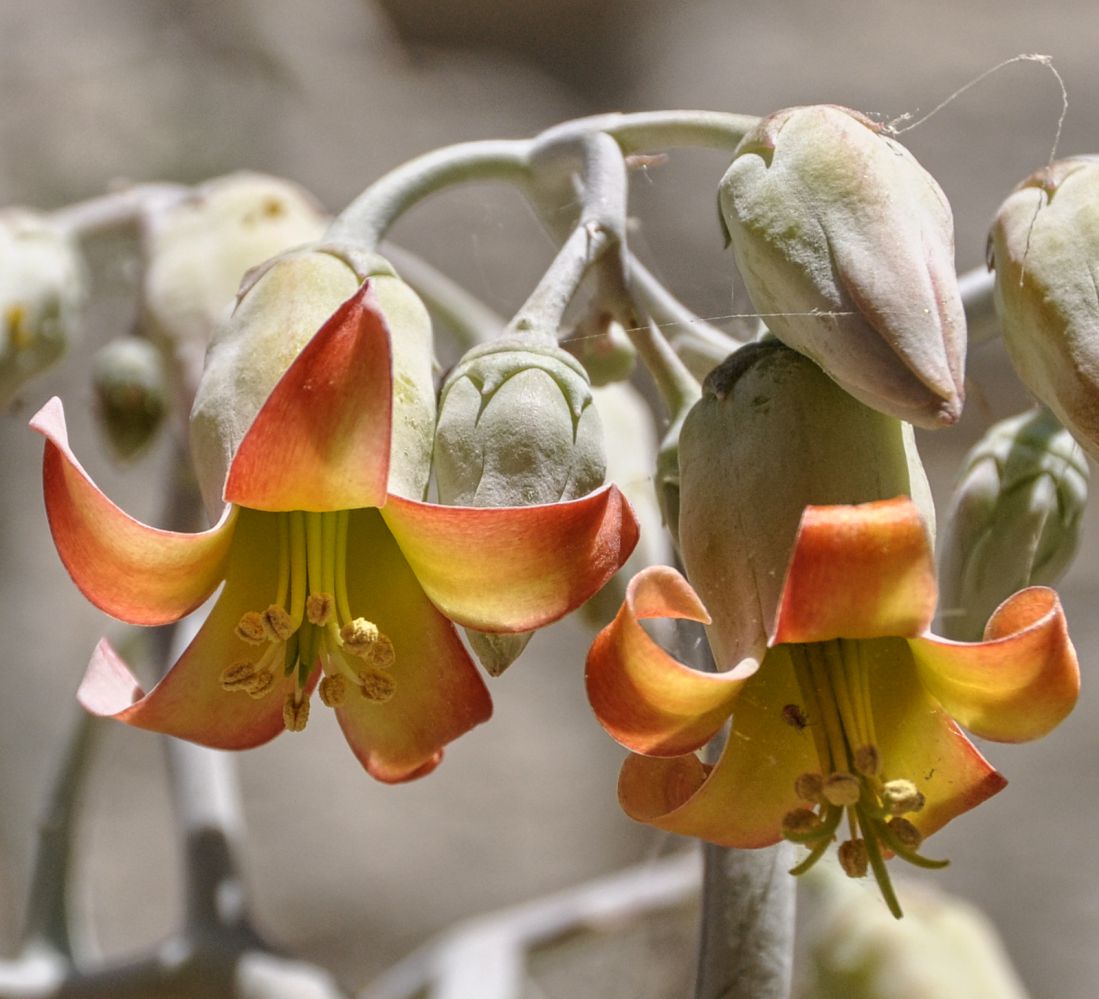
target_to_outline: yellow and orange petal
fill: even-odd
[[[306,345],[271,392],[239,446],[231,464],[225,488],[226,501],[258,510],[277,511],[299,510],[325,512],[384,504],[389,470],[392,409],[392,365],[390,333],[368,282],[338,309]]]
[[[617,487],[609,485],[585,497],[567,502],[522,507],[484,508],[440,506],[391,495],[381,513],[401,550],[430,600],[450,620],[482,631],[515,632],[534,630],[560,618],[594,594],[625,561],[638,541],[638,526],[631,507]]]
[[[938,596],[932,553],[925,526],[915,505],[906,496],[895,499],[850,506],[808,506],[803,515],[785,580],[771,644],[804,643],[841,638],[871,638],[889,636],[917,636],[931,625]]]
[[[637,753],[666,757],[692,752],[710,739],[730,715],[735,698],[755,666],[749,662],[728,673],[704,673],[688,667],[666,653],[643,629],[640,620],[656,618],[681,619],[709,623],[709,616],[687,581],[674,569],[656,565],[640,572],[629,584],[625,601],[614,621],[598,635],[587,657],[586,683],[589,700],[600,722],[618,742]]]
[[[90,601],[111,616],[135,625],[158,625],[177,620],[205,601],[224,577],[236,524],[236,511],[227,509],[216,527],[193,535],[156,529],[129,516],[104,495],[85,472],[69,447],[62,403],[56,398],[50,400],[31,421],[31,426],[46,438],[43,466],[44,496],[51,532],[60,557],[73,580]]]

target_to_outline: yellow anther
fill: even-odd
[[[221,687],[226,691],[249,690],[257,674],[257,664],[251,661],[243,660],[233,663],[222,671],[219,679]]]
[[[800,799],[817,805],[822,801],[823,779],[820,774],[812,773],[804,773],[797,777],[794,784],[794,791]]]
[[[854,767],[861,774],[868,777],[877,777],[881,772],[881,760],[879,750],[874,745],[864,745],[854,751]]]
[[[251,644],[259,644],[267,640],[268,636],[264,616],[254,611],[249,611],[243,615],[236,627],[235,632],[238,638]]]
[[[390,639],[383,634],[377,640],[366,652],[362,657],[371,665],[381,669],[386,669],[392,667],[396,660],[394,647]]]
[[[861,839],[851,839],[839,845],[838,852],[838,858],[840,865],[848,877],[859,878],[866,876],[869,864],[869,856],[865,841]]]
[[[803,837],[816,831],[822,824],[819,815],[810,809],[798,808],[789,812],[783,817],[781,829],[784,836]]]
[[[34,340],[33,332],[27,322],[27,311],[25,306],[19,302],[10,306],[5,313],[5,320],[9,335],[9,341],[12,347],[19,350],[25,349],[31,346]]]
[[[919,812],[925,804],[925,798],[912,781],[904,779],[897,779],[886,782],[882,789],[881,795],[883,804],[888,812],[893,815],[899,815],[909,812]]]
[[[305,729],[309,715],[309,699],[302,696],[300,690],[288,695],[284,703],[283,712],[284,725],[288,731],[299,732]]]
[[[912,850],[918,849],[924,837],[912,822],[899,816],[895,816],[888,821],[888,827],[902,846]]]
[[[259,699],[266,695],[273,688],[275,681],[274,673],[268,669],[264,669],[256,672],[247,686],[242,688],[254,699]]]
[[[335,600],[331,594],[324,592],[310,593],[306,601],[306,616],[310,623],[319,626],[324,626],[331,620],[335,610]]]
[[[344,624],[340,630],[340,636],[347,650],[356,655],[360,655],[378,641],[380,634],[376,624],[360,617]]]
[[[335,708],[342,706],[346,701],[348,690],[348,683],[344,676],[337,674],[323,677],[319,685],[318,692],[320,699],[325,706]]]
[[[270,640],[285,641],[289,639],[296,629],[290,614],[281,605],[273,604],[265,610],[263,617],[267,630],[267,636]]]
[[[396,689],[396,682],[391,675],[378,669],[366,669],[359,674],[360,689],[363,697],[375,703],[384,703],[388,701],[394,696]]]
[[[858,803],[861,796],[862,785],[857,776],[844,771],[835,771],[824,780],[822,788],[822,795],[829,804],[840,806],[852,806]]]

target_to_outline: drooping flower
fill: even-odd
[[[937,596],[930,545],[921,517],[912,501],[902,498],[849,506],[809,506],[802,517],[764,658],[717,664],[723,673],[692,670],[662,650],[643,630],[641,620],[661,616],[709,623],[710,615],[685,579],[672,569],[656,566],[635,576],[618,618],[597,637],[588,658],[588,693],[598,718],[613,737],[633,752],[623,766],[619,787],[620,804],[631,817],[667,830],[738,848],[764,847],[784,837],[811,847],[809,856],[793,873],[808,869],[836,837],[845,817],[850,831],[839,849],[840,862],[852,877],[872,870],[893,913],[901,915],[883,860],[890,853],[923,866],[936,865],[916,852],[924,838],[1007,784],[960,731],[959,723],[981,738],[1012,743],[1045,735],[1069,713],[1078,695],[1080,673],[1056,593],[1039,586],[1018,592],[995,611],[980,643],[952,642],[929,633]],[[733,717],[721,759],[711,768],[695,754]]]
[[[312,689],[334,711],[352,749],[371,775],[388,783],[422,776],[438,765],[444,745],[491,715],[491,701],[451,622],[486,630],[519,631],[541,627],[578,606],[622,565],[636,541],[636,525],[628,505],[612,485],[575,501],[518,508],[445,507],[421,501],[427,468],[416,448],[432,442],[416,407],[419,382],[399,352],[418,342],[416,308],[385,282],[397,280],[384,270],[355,288],[363,276],[349,261],[312,249],[291,256],[247,283],[236,313],[245,327],[215,343],[193,417],[200,473],[208,499],[219,477],[226,506],[214,528],[191,535],[153,529],[127,516],[97,489],[69,449],[61,403],[52,399],[31,422],[46,438],[44,480],[47,511],[59,555],[89,600],[116,618],[144,626],[176,621],[226,584],[194,641],[161,681],[146,694],[108,643],[99,643],[78,694],[87,710],[219,748],[247,748],[306,725]],[[303,345],[294,342],[293,325],[326,297],[346,298],[349,281],[353,292]],[[287,297],[282,314],[270,316],[273,293],[304,276],[322,288]],[[241,343],[265,347],[250,354]]]

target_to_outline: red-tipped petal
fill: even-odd
[[[1034,587],[1019,592],[1002,604],[989,621],[983,643],[958,643],[928,635],[910,642],[924,684],[952,716],[977,736],[1003,742],[1019,742],[1038,738],[1049,732],[1069,714],[1076,702],[1080,687],[1079,667],[1059,600],[1053,589]]]
[[[491,716],[492,705],[486,688],[451,624],[426,597],[377,511],[358,510],[351,513],[348,540],[348,597],[352,614],[372,621],[393,643],[396,659],[389,671],[397,687],[391,699],[383,703],[368,701],[354,687],[336,713],[349,744],[370,775],[385,782],[407,781],[431,771],[441,758],[443,746]],[[358,661],[348,654],[347,661],[353,665]]]
[[[283,730],[283,702],[295,683],[293,677],[283,677],[281,657],[275,669],[276,680],[272,688],[258,700],[241,691],[225,691],[219,679],[226,667],[241,660],[255,661],[268,646],[251,646],[235,636],[235,628],[245,611],[263,611],[275,597],[278,549],[275,518],[251,511],[241,511],[226,587],[192,643],[160,682],[146,695],[121,659],[105,641],[99,644],[90,662],[78,694],[81,703],[93,713],[114,718],[133,726],[172,735],[216,748],[243,749],[264,743]]]
[[[853,506],[809,506],[803,515],[782,594],[772,643],[802,643],[842,638],[866,638],[919,635],[927,629],[934,613],[937,593],[931,549],[923,522],[915,505],[905,497]]]
[[[619,778],[619,801],[630,817],[674,833],[694,836],[725,846],[740,848],[761,847],[778,841],[783,817],[792,809],[805,806],[794,793],[794,781],[802,773],[820,771],[811,731],[790,724],[783,711],[785,705],[800,702],[801,696],[788,654],[782,648],[769,651],[758,671],[745,684],[736,701],[732,728],[719,762],[710,771],[693,754],[666,760],[633,755],[626,760]]]
[[[101,492],[80,465],[69,447],[62,403],[54,397],[36,415],[29,424],[46,438],[43,466],[44,497],[51,530],[61,560],[79,588],[92,603],[115,618],[137,625],[158,625],[177,620],[202,603],[224,577],[226,558],[234,535],[235,511],[227,510],[216,527],[196,535],[159,530],[139,522],[122,511]]]
[[[225,489],[226,500],[251,508],[276,511],[298,510],[329,511],[381,505],[385,501],[389,461],[393,385],[389,330],[368,283],[342,305],[312,338],[273,389],[239,447],[231,465]]]
[[[922,810],[907,816],[926,837],[960,814],[979,804],[1006,786],[1006,781],[985,759],[923,687],[905,641],[889,639],[864,643],[861,652],[868,667],[871,707],[885,779],[910,779],[927,800]]]
[[[677,756],[694,751],[711,738],[729,716],[737,694],[754,669],[753,663],[726,673],[704,673],[688,667],[666,653],[645,631],[639,621],[649,618],[684,619],[709,623],[709,615],[685,579],[673,569],[656,565],[637,574],[628,586],[626,600],[615,619],[598,635],[588,654],[586,680],[589,699],[599,721],[616,740],[633,751],[656,756]]]
[[[433,603],[450,619],[478,630],[508,632],[527,631],[542,627],[576,608],[598,590],[628,558],[638,539],[637,522],[626,498],[611,484],[581,499],[553,504],[503,508],[450,507],[419,502],[391,495],[382,513],[407,560]]]

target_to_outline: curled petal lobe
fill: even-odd
[[[224,577],[229,548],[234,536],[237,511],[227,509],[216,527],[196,535],[154,529],[129,516],[107,498],[90,479],[70,450],[61,401],[54,397],[35,416],[30,425],[46,438],[43,466],[44,496],[51,530],[60,558],[79,588],[92,603],[115,618],[137,625],[158,625],[177,620],[202,603]]]
[[[443,746],[490,717],[492,708],[488,692],[452,625],[427,598],[376,510],[359,510],[352,513],[348,539],[348,595],[351,607],[360,609],[393,643],[395,661],[387,671],[394,683],[393,697],[381,704],[353,693],[335,710],[346,739],[364,767],[374,778],[387,782],[407,781],[425,774],[441,761]]]
[[[283,702],[294,687],[294,676],[284,677],[280,668],[270,689],[261,697],[254,698],[242,692],[226,692],[221,683],[222,672],[236,661],[255,658],[258,650],[237,637],[234,629],[244,612],[268,605],[272,597],[270,586],[276,575],[277,546],[272,546],[264,514],[242,510],[227,582],[213,609],[186,651],[158,684],[146,695],[127,667],[106,642],[101,642],[93,655],[78,693],[79,701],[94,714],[112,717],[132,726],[172,735],[219,749],[245,749],[261,744],[283,731]]]
[[[512,632],[539,629],[576,608],[601,587],[627,559],[638,539],[637,523],[627,500],[612,484],[578,500],[534,506],[494,508],[451,507],[422,503],[392,495],[381,513],[427,596],[445,616],[463,625],[485,631]]]
[[[392,409],[392,366],[389,330],[367,281],[353,297],[342,305],[313,337],[277,383],[242,440],[231,465],[225,489],[225,500],[255,509],[329,511],[384,504],[389,470]]]
[[[728,673],[705,673],[689,668],[662,650],[639,624],[642,619],[663,617],[709,622],[709,615],[685,579],[671,567],[655,566],[640,572],[629,584],[625,603],[614,620],[597,637],[588,656],[586,680],[589,699],[600,722],[617,741],[633,751],[658,756],[676,756],[696,750],[712,737],[731,713],[736,695],[756,666],[750,662]]]
[[[835,638],[865,638],[919,635],[928,628],[934,612],[937,594],[931,550],[926,531],[916,506],[905,497],[852,506],[809,506],[804,512],[786,577],[772,640],[772,644],[823,641]]]
[[[735,703],[732,726],[720,759],[711,770],[692,754],[667,760],[632,754],[623,765],[619,783],[619,800],[625,812],[635,819],[678,834],[695,836],[726,847],[747,848],[766,846],[779,840],[783,815],[800,805],[793,786],[798,775],[818,769],[812,732],[789,725],[782,708],[801,699],[790,658],[782,648],[770,651],[760,669],[747,680]]]
[[[983,643],[959,643],[928,636],[910,642],[923,684],[964,727],[981,737],[1004,742],[1019,742],[1043,737],[1068,715],[1076,701],[1080,686],[1079,666],[1057,594],[1047,587],[1032,587],[1015,594],[1001,605],[987,624]]]
[[[861,651],[868,660],[870,671],[870,696],[879,749],[887,778],[902,777],[911,780],[926,799],[922,810],[907,816],[925,837],[1006,787],[1006,780],[983,757],[924,686],[902,639],[884,639],[863,644]]]

